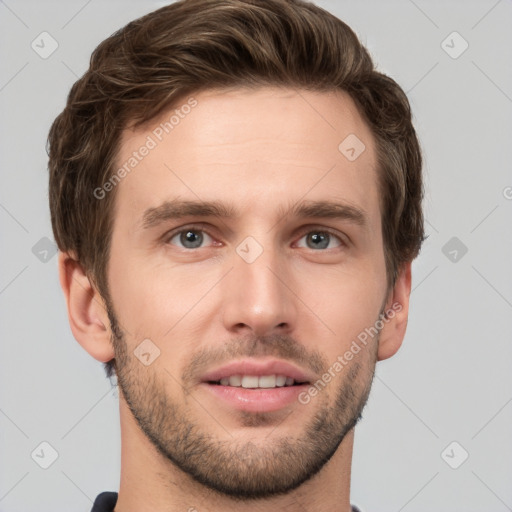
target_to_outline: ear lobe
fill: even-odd
[[[411,289],[411,270],[412,262],[407,262],[401,269],[399,275],[386,303],[385,311],[388,315],[388,319],[384,322],[384,326],[380,333],[377,361],[384,360],[392,356],[399,350],[405,335],[408,320],[409,300]]]
[[[81,265],[71,253],[59,252],[58,261],[60,283],[66,299],[69,323],[74,337],[89,354],[99,361],[106,362],[114,358],[114,350],[112,346],[110,324],[103,299],[99,293],[90,281]]]

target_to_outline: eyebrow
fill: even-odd
[[[149,208],[143,213],[141,224],[143,229],[150,229],[170,220],[175,220],[187,217],[218,217],[222,219],[238,219],[240,215],[234,206],[217,201],[176,200],[165,201],[158,206]],[[324,200],[325,201],[302,201],[287,208],[281,206],[278,210],[278,218],[289,216],[297,218],[324,218],[345,220],[364,228],[369,227],[369,220],[364,210],[351,205]]]

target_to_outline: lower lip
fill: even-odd
[[[283,387],[261,389],[254,389],[213,384],[203,382],[201,384],[207,391],[234,408],[242,411],[255,412],[268,412],[277,411],[294,402],[298,402],[298,395],[307,388],[307,384]]]

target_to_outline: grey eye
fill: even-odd
[[[210,238],[208,234],[201,230],[197,229],[187,229],[179,232],[174,235],[168,242],[176,245],[180,245],[186,249],[193,249],[201,247],[206,238]],[[179,243],[173,242],[176,239],[178,239]]]
[[[319,230],[317,231],[311,231],[302,237],[302,239],[306,238],[306,246],[307,248],[316,250],[329,248],[329,244],[334,241],[334,242],[338,241],[334,247],[338,247],[342,245],[340,239],[336,236],[328,232]]]

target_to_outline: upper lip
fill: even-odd
[[[235,375],[248,375],[253,376],[276,375],[282,375],[293,378],[297,382],[312,382],[315,378],[310,374],[300,369],[296,366],[283,360],[272,359],[270,360],[244,359],[230,362],[222,366],[209,371],[201,377],[201,382],[215,382],[219,381],[223,378]]]

